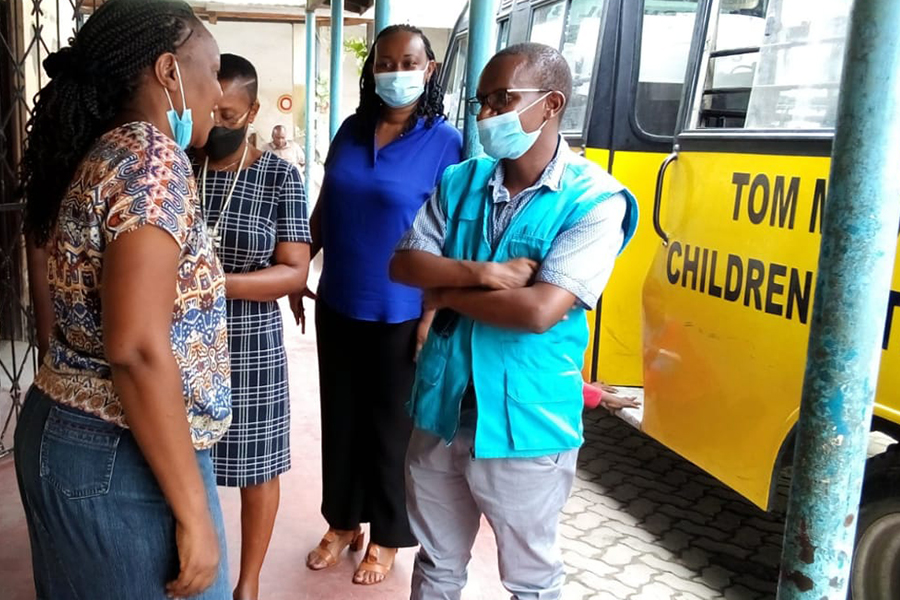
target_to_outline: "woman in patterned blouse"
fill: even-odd
[[[47,355],[27,396],[15,435],[17,476],[30,534],[36,591],[39,598],[109,600],[184,597],[220,600],[230,597],[221,513],[208,449],[223,435],[231,420],[230,373],[226,328],[225,277],[202,222],[186,146],[204,146],[213,123],[211,114],[222,92],[215,75],[219,66],[218,46],[185,2],[171,0],[109,0],[94,13],[68,47],[48,57],[44,64],[50,82],[40,91],[31,121],[23,171],[27,202],[26,234],[46,251],[53,322]]]
[[[216,124],[196,165],[201,202],[206,223],[226,273],[229,349],[231,354],[233,414],[232,426],[212,452],[214,470],[218,485],[241,488],[242,522],[240,574],[233,596],[235,600],[257,600],[260,572],[273,529],[280,496],[279,476],[290,468],[290,432],[287,360],[283,339],[282,317],[276,299],[304,289],[309,261],[309,228],[304,190],[297,167],[268,152],[261,152],[249,144],[246,133],[258,110],[256,70],[250,62],[236,55],[223,54],[218,78],[224,92],[216,111]]]

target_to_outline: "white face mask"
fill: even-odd
[[[553,91],[546,93],[523,109],[500,114],[477,122],[477,126],[480,140],[487,155],[496,159],[517,159],[524,155],[534,145],[547,122],[546,120],[537,130],[530,132],[524,132],[519,116],[530,109],[549,96]]]
[[[425,88],[425,70],[417,70],[413,71],[399,71],[379,73],[374,74],[377,95],[391,108],[398,108],[411,105],[423,95]]]

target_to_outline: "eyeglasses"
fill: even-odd
[[[478,115],[481,111],[483,106],[486,106],[495,112],[500,112],[506,108],[512,100],[509,93],[547,92],[551,92],[552,90],[536,88],[513,88],[497,90],[485,96],[477,95],[466,100],[469,112],[473,115]]]

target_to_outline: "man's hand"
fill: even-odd
[[[427,339],[428,334],[436,313],[435,310],[426,309],[423,314],[418,324],[416,334],[416,343],[413,360],[417,361],[419,355]]]
[[[432,313],[432,320],[435,312],[445,307],[446,288],[435,288],[424,290],[423,297],[423,305],[424,311]]]
[[[314,301],[317,300],[317,295],[308,288],[305,288],[303,292],[289,295],[289,301],[292,312],[295,318],[296,324],[301,326],[301,333],[305,335],[306,327],[306,321],[305,312],[303,304],[303,298],[309,298]]]
[[[517,258],[503,263],[493,262],[484,263],[484,286],[490,289],[497,290],[517,289],[529,286],[533,281],[539,266],[537,262],[524,258]]]

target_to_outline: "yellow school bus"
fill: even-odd
[[[763,509],[771,508],[776,477],[791,461],[802,385],[842,61],[851,0],[505,0],[497,13],[497,48],[528,39],[560,48],[572,67],[576,87],[562,127],[569,142],[628,186],[639,199],[643,218],[636,238],[622,256],[592,320],[593,340],[587,356],[585,377],[636,388],[645,401],[641,410],[623,411],[623,418],[729,486]],[[851,589],[854,598],[899,597],[890,576],[900,537],[900,456],[893,446],[868,464]],[[896,270],[886,326],[873,430],[900,440],[900,333],[890,327],[900,300],[900,275]],[[462,125],[462,83],[467,42],[466,13],[456,25],[444,68],[448,115]]]

